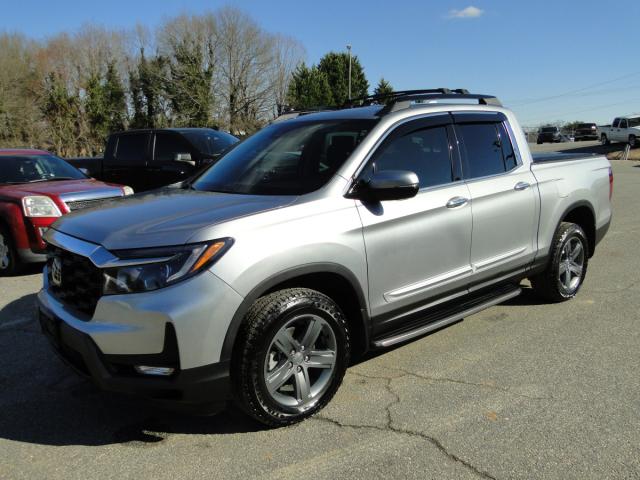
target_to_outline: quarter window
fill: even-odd
[[[452,182],[452,167],[447,130],[445,126],[441,126],[414,131],[393,139],[384,145],[376,153],[373,159],[376,171],[393,170],[402,170],[411,171],[417,174],[421,188],[445,184]]]

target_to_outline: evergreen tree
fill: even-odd
[[[390,100],[386,96],[391,94],[395,91],[392,86],[388,81],[383,78],[381,78],[374,90],[374,95],[381,95],[382,97],[378,102],[386,104]]]
[[[309,68],[302,62],[294,72],[289,87],[289,91],[287,101],[291,107],[297,110],[311,109],[326,106],[330,106],[334,104],[330,86],[326,75],[315,66]]]
[[[77,151],[79,136],[79,118],[81,118],[81,112],[79,106],[78,95],[70,93],[58,74],[52,72],[47,75],[44,84],[44,92],[42,104],[42,111],[43,117],[48,124],[50,131],[50,141],[53,145],[53,150],[59,154],[65,156],[72,152]]]
[[[129,73],[133,112],[133,117],[131,121],[131,128],[153,128],[166,126],[167,123],[166,114],[163,107],[163,71],[165,70],[166,60],[161,56],[156,56],[148,60],[145,55],[144,49],[141,49],[138,63],[135,69]]]
[[[213,72],[213,67],[203,61],[204,49],[202,44],[185,40],[173,46],[173,60],[169,67],[170,77],[165,87],[171,104],[175,126],[194,127],[205,127],[211,124],[212,102],[211,87]]]
[[[323,56],[318,65],[318,70],[325,75],[329,84],[332,94],[333,100],[333,104],[338,107],[344,105],[349,99],[349,55],[345,53],[330,52]],[[357,56],[351,56],[351,98],[353,99],[366,96],[368,94],[369,84],[367,80],[362,66]]]

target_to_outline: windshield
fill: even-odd
[[[276,123],[263,129],[235,147],[208,169],[191,185],[198,190],[245,194],[272,195],[299,195],[311,192],[326,184],[377,122],[376,118],[351,120],[300,121]]]
[[[228,147],[238,142],[237,138],[227,133],[213,130],[203,130],[199,131],[183,131],[181,132],[195,147],[199,152],[210,155],[218,154]]]
[[[541,133],[554,133],[557,131],[557,127],[546,127],[541,129]]]
[[[577,127],[579,129],[588,129],[595,128],[596,125],[592,123],[585,123],[581,124],[578,124]]]
[[[61,159],[51,155],[15,155],[10,156],[0,156],[0,184],[12,184],[36,182],[53,180],[84,179],[87,177],[74,167]]]

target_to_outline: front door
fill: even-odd
[[[374,153],[363,173],[365,177],[373,171],[392,170],[409,170],[417,174],[420,181],[420,192],[412,199],[368,203],[356,202],[361,217],[368,264],[370,309],[373,319],[374,335],[397,328],[402,322],[401,314],[418,309],[451,291],[464,291],[471,272],[469,258],[471,242],[471,212],[468,187],[461,179],[458,157],[454,155],[450,141],[453,133],[449,114],[409,121],[396,128]]]

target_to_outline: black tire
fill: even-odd
[[[602,134],[600,140],[602,145],[608,145],[610,144],[610,140],[608,138],[606,134]]]
[[[563,302],[575,297],[582,285],[587,272],[589,246],[587,237],[580,226],[574,223],[562,222],[554,236],[549,263],[545,271],[530,279],[534,292],[544,299],[553,302]],[[582,252],[580,274],[574,277],[575,286],[570,278],[568,282],[563,281],[562,270],[567,271],[568,265],[568,256],[566,249],[579,242],[581,246]],[[568,288],[566,283],[573,284]]]
[[[6,227],[0,225],[0,277],[17,275],[16,274],[20,272],[21,266],[13,241],[12,237]]]
[[[232,362],[231,375],[235,399],[242,410],[263,424],[273,427],[285,426],[301,421],[322,409],[332,398],[341,384],[349,362],[351,349],[349,332],[345,317],[338,305],[325,295],[317,291],[304,288],[292,288],[275,292],[258,299],[247,312],[237,338]],[[298,392],[298,378],[294,368],[300,373],[302,366],[294,366],[293,350],[288,358],[275,347],[276,340],[291,323],[306,317],[320,319],[324,328],[317,338],[322,341],[322,335],[331,335],[335,349],[335,356],[332,371],[325,376],[324,381],[325,385],[313,402],[304,406],[285,406],[277,400],[267,387],[267,365],[272,361],[276,363],[272,356],[275,352],[283,357],[281,367],[291,367],[289,377],[293,385],[284,384],[281,388],[290,388]],[[290,398],[301,403],[303,399],[297,393]],[[294,330],[290,337],[295,339],[297,335],[296,327],[290,327]],[[308,381],[311,375],[308,371],[305,366],[304,375]],[[299,341],[297,348],[303,348],[304,341]],[[309,380],[309,391],[314,386]],[[298,357],[297,362],[303,362],[302,358]],[[310,357],[304,356],[304,363]],[[274,365],[273,371],[280,369]]]
[[[632,149],[637,147],[637,139],[635,135],[630,135],[628,141],[630,148],[632,148]]]

